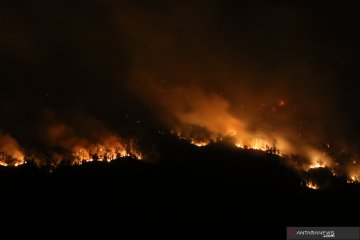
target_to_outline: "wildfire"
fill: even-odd
[[[347,183],[358,183],[359,181],[358,177],[354,175],[352,175],[352,177],[351,175],[347,181]]]
[[[271,153],[283,157],[285,162],[292,160],[291,156],[303,153],[296,164],[291,163],[290,165],[300,171],[308,171],[312,169],[329,168],[331,171],[332,176],[340,176],[344,173],[338,171],[339,162],[334,160],[324,151],[308,145],[299,149],[298,149],[281,137],[277,136],[276,140],[271,141],[270,138],[262,137],[264,136],[250,137],[247,133],[243,136],[237,135],[217,137],[212,136],[206,140],[196,140],[187,135],[183,135],[180,133],[175,134],[181,139],[185,140],[196,146],[200,147],[209,145],[212,142],[218,142],[226,138],[234,139],[233,141],[234,146],[241,149],[253,149]],[[356,174],[352,174],[347,181],[349,183],[358,183],[360,181]],[[311,181],[307,181],[306,186],[311,189],[319,189],[319,185]],[[358,171],[356,168],[351,171]],[[272,145],[271,142],[275,142]]]
[[[314,189],[315,190],[319,189],[319,186],[315,183],[311,181],[308,181],[306,184],[306,186],[310,189]]]
[[[327,156],[325,152],[323,152],[310,148],[308,148],[307,151],[308,158],[310,161],[310,163],[305,170],[307,170],[319,168],[331,167],[333,165],[332,160],[329,156]]]
[[[87,140],[87,138],[78,136],[72,128],[64,124],[56,124],[48,127],[48,135],[47,144],[52,148],[58,149],[48,155],[38,152],[25,154],[21,149],[16,140],[9,135],[4,135],[0,134],[0,166],[6,167],[11,166],[16,167],[26,163],[25,159],[30,161],[40,167],[47,167],[51,169],[56,168],[60,163],[65,161],[72,165],[79,165],[85,162],[98,161],[104,161],[109,162],[116,159],[126,157],[131,157],[140,160],[143,158],[142,153],[138,149],[136,142],[132,139],[123,139],[108,131],[104,130],[97,133]]]
[[[280,99],[278,103],[279,106],[281,107],[285,106],[286,103],[285,102],[283,99]]]
[[[311,165],[307,168],[310,169],[323,168],[326,166],[324,164],[320,163],[316,163]]]
[[[77,146],[72,149],[72,155],[74,159],[73,164],[79,165],[85,162],[100,161],[104,161],[109,162],[119,158],[128,157],[132,157],[141,160],[143,155],[130,146],[125,146],[118,141],[111,144],[92,144],[86,147],[81,146]]]
[[[0,165],[3,166],[17,166],[21,165],[25,163],[25,156],[21,149],[20,148],[16,140],[9,135],[0,135]]]
[[[208,141],[203,141],[191,140],[191,144],[192,144],[199,147],[203,147],[209,145],[210,142]]]
[[[104,161],[109,162],[116,159],[126,157],[131,157],[140,160],[143,158],[142,154],[138,149],[137,145],[133,139],[124,140],[114,134],[107,132],[101,133],[92,140],[89,140],[75,135],[71,128],[63,124],[62,124],[49,127],[49,139],[51,144],[50,147],[55,147],[61,151],[56,151],[50,154],[52,156],[41,156],[41,153],[29,154],[30,155],[25,157],[25,153],[21,149],[16,140],[9,135],[0,135],[0,166],[6,167],[11,166],[16,167],[26,163],[25,158],[30,160],[38,166],[47,166],[50,168],[55,168],[62,162],[65,160],[70,161],[70,164],[74,165],[79,165],[85,162],[98,161]]]
[[[271,144],[269,143],[265,140],[261,138],[251,138],[247,140],[243,140],[235,143],[235,146],[239,148],[246,149],[252,149],[256,150],[267,151],[271,149]],[[239,137],[235,137],[238,139],[239,139]]]
[[[196,135],[195,133],[191,133],[187,132],[185,133],[178,131],[173,130],[172,129],[171,134],[175,135],[180,139],[187,141],[188,141],[193,145],[197,146],[198,147],[203,147],[208,145],[212,142],[215,142],[223,139],[219,138],[218,140],[215,136],[208,136]],[[189,137],[192,136],[194,137]]]
[[[97,130],[93,132],[90,129],[88,136],[81,135],[71,126],[63,123],[59,123],[51,125],[47,128],[47,141],[54,147],[60,148],[66,152],[68,159],[70,157],[71,164],[79,165],[85,162],[98,161],[102,161],[109,162],[116,159],[129,156],[138,159],[142,159],[142,155],[133,139],[124,139],[111,132],[96,122],[91,125]]]
[[[6,163],[1,161],[0,163],[0,167],[1,166],[7,167],[9,165],[7,164]]]
[[[279,155],[280,157],[280,150],[278,149],[267,141],[263,139],[259,138],[255,138],[255,140],[253,140],[247,141],[248,144],[241,143],[239,142],[235,143],[235,147],[245,149],[251,149],[263,151],[267,152],[271,152],[273,154]]]
[[[352,164],[348,166],[347,171],[348,169],[348,176],[347,183],[360,183],[360,166],[356,163],[357,164]],[[358,162],[357,160],[353,160],[353,162]]]
[[[237,148],[248,149],[252,149],[257,150],[266,151],[270,149],[271,148],[263,145],[259,145],[258,143],[255,143],[251,145],[243,144],[239,143],[235,143],[235,145]]]

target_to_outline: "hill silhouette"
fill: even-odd
[[[323,226],[352,225],[356,223],[352,214],[356,210],[360,197],[360,186],[356,184],[344,184],[342,179],[330,178],[325,169],[320,169],[316,176],[320,176],[324,179],[331,179],[332,183],[329,187],[315,191],[304,186],[302,178],[293,170],[286,165],[279,156],[255,150],[240,150],[221,143],[199,148],[170,136],[162,136],[157,160],[140,161],[130,158],[123,158],[109,162],[91,162],[76,166],[62,166],[51,172],[36,167],[30,163],[14,168],[0,168],[0,179],[3,184],[0,203],[3,208],[3,212],[16,213],[27,217],[21,221],[29,223],[32,215],[43,216],[44,222],[59,220],[61,216],[67,216],[67,220],[63,223],[62,232],[69,227],[86,223],[88,227],[87,233],[106,228],[107,233],[114,231],[121,235],[116,229],[134,229],[134,234],[144,234],[155,229],[173,239],[196,239],[208,236],[217,236],[223,239],[246,239],[257,234],[268,232],[282,239],[285,235],[285,226]],[[126,222],[114,228],[108,227],[120,221]]]

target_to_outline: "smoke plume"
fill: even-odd
[[[287,4],[263,4],[216,1],[193,2],[181,1],[159,1],[156,5],[143,1],[101,1],[94,0],[86,3],[54,2],[40,1],[31,5],[25,12],[10,3],[1,9],[2,24],[0,30],[2,36],[0,60],[4,67],[0,77],[4,80],[3,93],[0,97],[0,116],[2,128],[11,133],[22,143],[35,142],[55,150],[57,156],[68,155],[74,159],[85,159],[100,154],[101,146],[111,149],[115,146],[121,149],[120,155],[131,154],[132,141],[122,139],[117,135],[128,136],[132,139],[140,138],[151,139],[154,130],[166,128],[179,136],[199,145],[231,137],[236,146],[260,149],[275,148],[292,159],[304,158],[303,168],[322,167],[340,168],[346,175],[358,174],[359,139],[357,133],[359,118],[359,103],[357,95],[358,61],[355,51],[358,41],[358,28],[352,18],[354,8],[328,4],[324,6],[315,4],[307,6],[295,3]],[[50,124],[42,119],[41,111],[48,109],[60,115],[66,112],[75,112],[102,123],[85,126],[87,121],[70,121],[66,118]],[[108,150],[114,155],[115,150]]]

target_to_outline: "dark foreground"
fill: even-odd
[[[330,187],[315,191],[304,187],[298,175],[281,163],[281,159],[271,155],[253,151],[241,151],[223,146],[214,146],[201,149],[192,146],[182,145],[175,148],[167,147],[161,150],[162,157],[155,163],[134,160],[130,158],[116,160],[110,163],[94,162],[72,167],[62,167],[51,173],[28,164],[17,168],[0,168],[2,221],[7,225],[19,228],[30,226],[35,237],[49,231],[52,235],[68,237],[70,233],[82,237],[99,235],[101,239],[132,239],[156,239],[161,236],[170,239],[206,239],[210,238],[223,239],[286,239],[286,226],[355,226],[359,224],[358,209],[360,198],[360,187],[356,184],[346,184],[336,179]],[[22,233],[16,231],[12,234]]]

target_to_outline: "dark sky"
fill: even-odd
[[[225,134],[233,129],[246,128],[246,134],[270,132],[272,138],[280,133],[292,142],[300,141],[308,143],[340,143],[358,154],[359,107],[358,92],[359,41],[358,14],[355,5],[340,3],[255,3],[236,1],[144,1],[90,1],[2,1],[0,8],[0,72],[1,84],[0,105],[0,130],[11,135],[23,145],[42,143],[44,128],[51,122],[64,122],[81,131],[113,131],[120,135],[142,137],[160,128],[171,129],[182,129],[189,125],[199,126],[217,134]],[[286,108],[281,110],[276,104],[284,100]],[[269,114],[275,105],[277,114]],[[304,136],[299,141],[298,132]],[[97,124],[81,124],[93,121]]]

